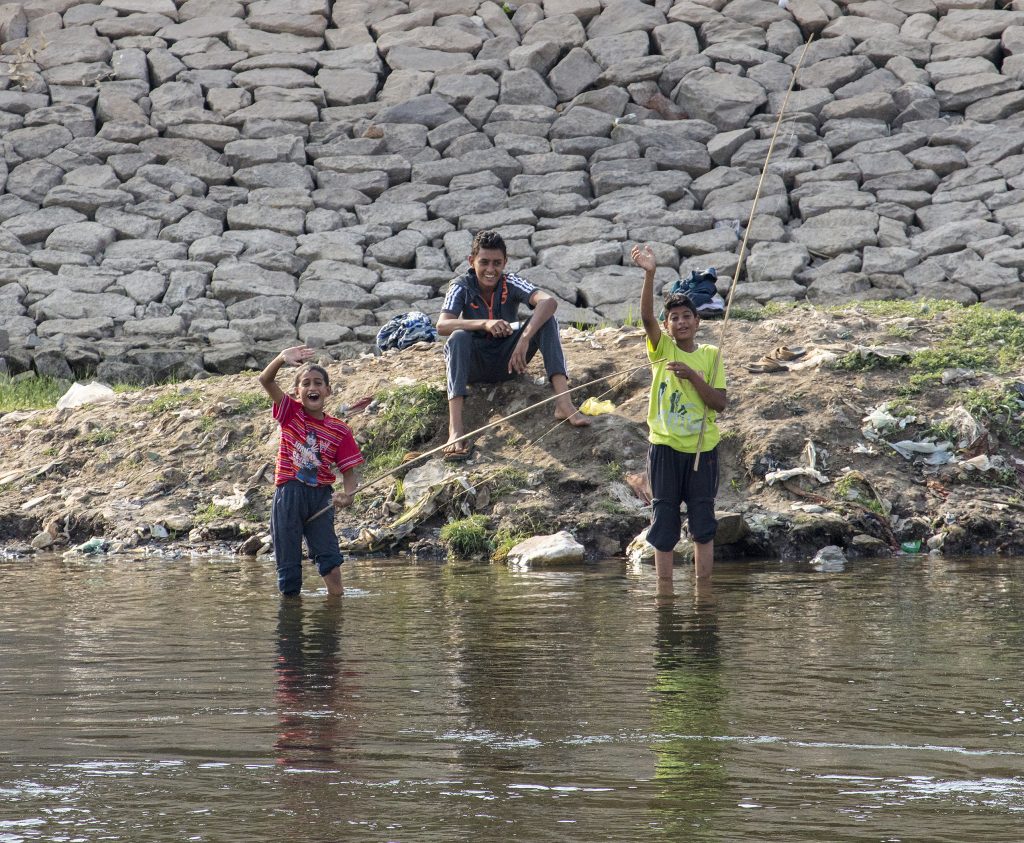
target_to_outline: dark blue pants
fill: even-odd
[[[477,331],[456,330],[449,337],[443,350],[446,363],[448,398],[466,397],[468,383],[496,383],[513,379],[518,375],[508,371],[509,360],[529,319],[509,337],[498,339]],[[548,379],[557,374],[568,375],[556,319],[551,316],[530,340],[526,356],[528,363],[539,350],[543,359]]]
[[[717,447],[701,454],[699,469],[694,471],[695,454],[679,452],[669,446],[651,444],[648,457],[648,470],[651,487],[653,516],[646,541],[660,551],[671,551],[679,540],[681,533],[681,504],[686,502],[689,533],[694,542],[700,544],[713,540],[717,529],[714,507],[718,486],[718,454]]]
[[[271,533],[278,573],[278,583],[281,593],[289,596],[299,594],[302,583],[302,541],[305,537],[309,555],[317,565],[318,571],[322,577],[342,564],[343,560],[334,527],[334,510],[325,512],[307,525],[305,521],[331,503],[332,486],[309,486],[294,479],[276,487],[273,499],[270,524]]]

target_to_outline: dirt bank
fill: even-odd
[[[1013,313],[915,304],[863,303],[832,312],[805,306],[729,320],[724,342],[730,406],[720,419],[723,435],[719,509],[742,515],[742,524],[718,554],[723,558],[809,556],[825,544],[839,544],[849,555],[890,553],[913,540],[948,554],[1024,552],[1020,458],[1020,317]],[[0,417],[0,540],[8,554],[66,549],[96,537],[115,547],[144,547],[172,551],[264,550],[276,444],[276,428],[254,374],[212,378],[118,394],[112,401],[63,410],[17,411]],[[447,521],[480,513],[496,541],[568,528],[594,557],[621,554],[649,519],[634,491],[644,470],[648,379],[640,330],[611,328],[583,332],[569,327],[563,333],[574,385],[607,378],[576,393],[577,402],[591,396],[613,401],[615,412],[597,417],[588,431],[555,426],[550,403],[479,434],[473,460],[453,466],[429,461],[429,470],[449,478],[413,511],[405,491],[417,475],[375,483],[336,522],[355,550],[440,552],[439,530]],[[328,365],[335,388],[330,404],[349,422],[374,459],[367,481],[385,470],[387,448],[423,452],[443,443],[446,431],[440,344]],[[505,385],[477,389],[467,402],[467,425],[477,428],[549,396],[537,359],[529,376]],[[781,346],[806,352],[786,370],[751,372],[744,367]],[[396,410],[421,400],[423,436],[399,439],[415,425]],[[722,322],[704,322],[701,340],[719,342]]]

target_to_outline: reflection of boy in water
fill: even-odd
[[[726,692],[721,675],[718,622],[713,605],[697,605],[693,614],[682,612],[676,604],[658,606],[655,663],[655,722],[657,731],[672,738],[660,741],[653,748],[657,758],[655,776],[664,804],[655,803],[669,818],[665,823],[666,831],[680,831],[682,840],[697,841],[720,839],[708,822],[718,808],[725,804],[729,781],[722,758],[726,745],[720,739],[726,727],[721,711]]]
[[[343,702],[339,689],[342,672],[338,657],[340,646],[342,615],[340,604],[334,601],[319,604],[315,612],[309,612],[300,601],[283,601],[278,614],[276,677],[276,698],[280,723],[280,731],[274,745],[279,754],[278,763],[285,765],[333,766],[338,737],[337,728],[340,721],[336,710]]]

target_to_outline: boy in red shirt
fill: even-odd
[[[331,513],[308,520],[329,505],[347,507],[352,504],[357,485],[356,467],[364,461],[350,430],[342,421],[325,413],[325,403],[331,392],[328,373],[321,366],[305,362],[316,354],[312,348],[298,346],[285,349],[267,365],[259,377],[260,383],[273,401],[273,415],[281,427],[281,440],[275,468],[275,489],[270,524],[281,594],[288,596],[299,595],[302,582],[302,537],[330,595],[343,594],[340,566],[343,562]],[[276,376],[283,365],[301,366],[294,379],[292,395],[287,394],[276,384]],[[344,495],[333,495],[334,472],[329,468],[333,464],[342,472]]]

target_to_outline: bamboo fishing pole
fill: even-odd
[[[439,446],[416,456],[366,482],[360,487],[359,491],[364,491],[402,470],[406,469],[413,463],[431,456],[458,442],[477,435],[553,401],[566,394],[592,386],[618,376],[631,374],[642,369],[648,368],[650,364],[646,363],[623,371],[618,371],[570,388],[566,392],[550,396],[462,435]],[[308,524],[333,508],[333,502],[309,517],[304,523]],[[568,421],[568,419],[560,419],[559,424]]]
[[[750,232],[768,169],[789,100],[808,49],[815,36],[812,32],[802,50],[780,109],[753,198],[733,277],[728,292],[718,344],[715,353],[709,382],[713,387],[720,364],[720,360],[725,343],[726,334],[734,293],[743,264]],[[705,403],[698,437],[693,471],[699,470],[702,446],[707,425],[708,409]]]

